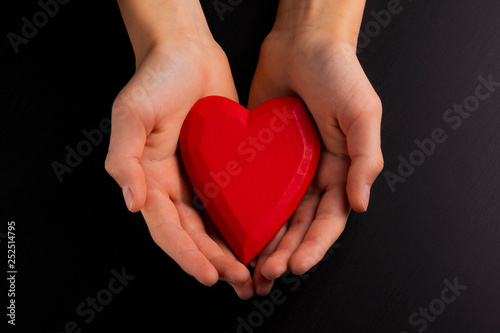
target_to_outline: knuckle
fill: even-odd
[[[121,119],[122,120],[128,117],[130,113],[131,109],[130,105],[129,104],[124,97],[120,94],[115,100],[112,107],[112,116],[115,118]]]
[[[345,108],[343,112],[347,117],[349,122],[353,123],[361,121],[363,122],[370,121],[368,122],[376,121],[377,123],[381,120],[382,114],[382,104],[380,99],[376,93],[368,93],[358,92],[350,99]]]
[[[370,117],[380,117],[382,113],[382,103],[379,97],[375,93],[367,96],[359,100],[359,102],[352,105],[355,109],[354,111],[358,112],[363,113]]]
[[[379,153],[374,159],[373,165],[374,163],[374,169],[377,173],[377,174],[381,172],[383,170],[384,166],[384,159],[382,153]]]
[[[111,153],[108,153],[108,154],[105,160],[104,166],[107,173],[113,177],[118,173],[118,164],[115,158],[112,157]]]
[[[368,103],[367,101],[367,106],[366,108],[368,113],[378,116],[382,114],[382,104],[381,100],[378,95],[374,94],[375,95],[370,97]]]
[[[359,163],[367,166],[367,172],[368,172],[367,176],[370,175],[370,177],[376,178],[377,175],[383,170],[384,166],[384,161],[383,157],[381,153],[377,153],[376,155],[368,155],[359,156]]]

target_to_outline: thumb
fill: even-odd
[[[356,212],[361,213],[366,211],[369,203],[371,186],[383,168],[384,161],[380,145],[380,129],[382,109],[379,97],[375,95],[369,103],[363,103],[363,108],[356,110],[350,110],[354,120],[348,127],[346,135],[347,147],[351,162],[348,173],[346,189],[350,205]]]
[[[113,105],[112,114],[112,128],[109,148],[105,163],[106,170],[116,181],[122,189],[125,202],[128,209],[132,212],[137,212],[143,208],[146,198],[147,186],[143,169],[140,164],[140,160],[142,156],[147,135],[144,125],[137,114],[132,111],[126,103],[120,102],[118,98]]]

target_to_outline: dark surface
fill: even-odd
[[[383,102],[382,144],[387,167],[374,185],[368,214],[352,214],[337,247],[314,272],[299,278],[287,275],[276,283],[274,295],[241,302],[227,285],[220,283],[211,288],[203,287],[185,273],[153,243],[141,215],[127,213],[119,188],[103,169],[108,142],[108,136],[60,183],[52,169],[52,161],[64,162],[66,145],[75,148],[84,137],[81,130],[97,129],[101,120],[110,116],[111,103],[134,72],[133,52],[115,2],[69,2],[15,55],[6,34],[21,31],[21,18],[40,10],[35,1],[7,1],[0,12],[1,44],[0,54],[1,196],[2,211],[0,233],[7,233],[7,221],[16,221],[16,305],[17,332],[63,332],[68,322],[74,321],[83,332],[237,332],[239,321],[254,323],[240,332],[418,332],[500,332],[500,147],[500,86],[455,130],[442,118],[446,111],[475,93],[479,76],[500,82],[500,1],[466,1],[401,0],[403,8],[359,53],[360,60]],[[245,0],[220,21],[211,1],[202,1],[215,36],[228,54],[242,102],[246,100],[261,41],[273,24],[277,1]],[[413,141],[428,139],[435,128],[441,128],[446,138],[403,183],[397,183],[393,193],[383,173],[398,173],[399,155],[407,159],[417,147]],[[86,324],[89,314],[79,315],[76,308],[89,297],[95,297],[113,279],[112,269],[136,277]],[[430,304],[438,311],[443,288],[454,281],[467,287],[436,318],[431,316],[424,330],[421,314],[413,318],[418,324],[410,325],[409,316]],[[363,28],[374,18],[369,11],[386,9],[385,1],[368,1]],[[6,239],[1,239],[1,280],[5,281]],[[7,290],[2,286],[2,324],[6,323]],[[279,303],[270,308],[270,299]],[[445,291],[446,300],[454,295]]]

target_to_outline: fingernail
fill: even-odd
[[[368,211],[367,210],[369,204],[370,194],[371,187],[368,185],[366,185],[363,192],[362,202],[364,210],[364,211]]]
[[[122,190],[124,199],[128,210],[131,210],[132,206],[134,202],[133,194],[129,186],[127,185],[122,188]]]

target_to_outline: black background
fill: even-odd
[[[154,244],[141,215],[128,213],[119,188],[103,169],[109,135],[60,182],[51,167],[53,161],[64,163],[67,145],[74,148],[84,137],[81,130],[97,129],[102,119],[109,118],[113,99],[134,73],[134,57],[117,5],[112,1],[75,1],[60,6],[59,11],[16,55],[7,37],[8,32],[21,33],[23,15],[29,18],[41,8],[35,1],[6,0],[1,4],[0,27],[1,221],[0,233],[7,233],[7,221],[16,221],[16,331],[21,332],[62,332],[71,320],[84,332],[238,332],[239,320],[252,323],[240,332],[417,332],[423,325],[411,326],[409,317],[440,297],[446,280],[467,286],[422,332],[500,332],[500,204],[500,87],[454,130],[443,119],[444,112],[475,93],[479,75],[500,82],[500,1],[401,0],[403,10],[385,27],[368,32],[375,37],[358,53],[361,62],[383,102],[382,146],[387,166],[373,187],[369,213],[352,215],[334,251],[311,273],[300,278],[287,275],[274,285],[281,304],[269,308],[270,297],[256,297],[249,301],[239,300],[228,285],[220,283],[210,288],[199,285]],[[261,41],[273,24],[278,1],[244,0],[220,20],[211,1],[202,1],[213,34],[228,54],[241,100],[245,104]],[[383,173],[398,172],[399,154],[407,159],[416,146],[413,140],[429,138],[434,128],[441,128],[448,138],[392,192]],[[107,287],[115,269],[136,277],[88,323],[76,311],[77,306]],[[368,1],[362,28],[375,19],[370,11],[386,10],[387,1]],[[7,239],[1,238],[1,286],[6,286]],[[6,321],[7,289],[2,287],[2,326]]]

